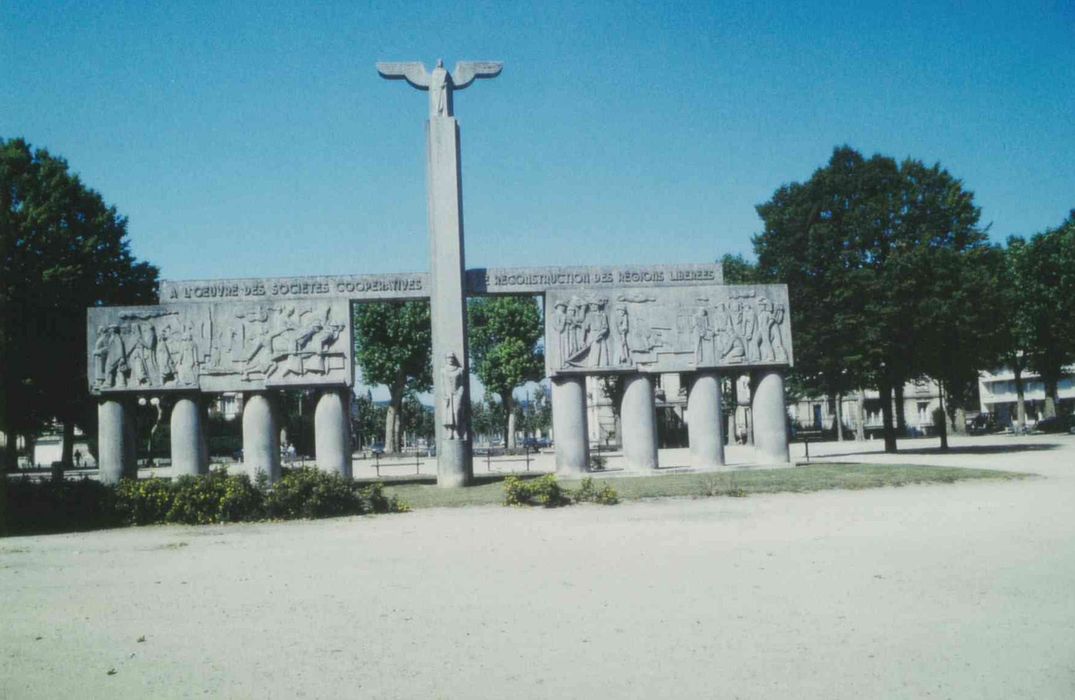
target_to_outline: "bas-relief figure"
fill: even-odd
[[[443,415],[444,427],[448,433],[447,439],[466,439],[465,404],[465,386],[466,378],[462,367],[455,353],[447,353],[445,360],[445,365],[442,371],[443,376],[442,387]]]
[[[787,290],[781,285],[695,287],[691,289],[651,288],[640,290],[625,289],[613,294],[613,302],[604,297],[586,297],[577,291],[573,293],[550,290],[548,302],[553,309],[547,329],[548,373],[584,373],[588,370],[688,371],[695,368],[746,365],[791,365],[790,330],[787,321]]]
[[[90,384],[95,393],[130,390],[174,390],[241,391],[281,385],[332,384],[351,384],[348,308],[346,302],[281,302],[264,304],[235,302],[215,304],[176,304],[164,306],[90,309],[88,319],[91,331],[97,330],[93,341]]]

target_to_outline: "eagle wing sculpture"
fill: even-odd
[[[480,62],[457,62],[452,77],[453,89],[461,90],[468,86],[477,78],[493,78],[499,75],[503,68],[503,62],[484,61]]]
[[[429,76],[422,62],[377,62],[376,67],[381,77],[394,80],[402,79],[407,81],[410,85],[421,90],[427,90],[429,86]]]

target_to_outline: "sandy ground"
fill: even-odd
[[[1041,478],[885,489],[623,504],[616,507],[581,506],[551,511],[488,507],[309,522],[192,528],[171,526],[0,540],[0,698],[224,697],[233,698],[424,697],[818,697],[1071,698],[1075,688],[1075,436],[957,439],[954,454],[917,453],[936,441],[904,442],[912,452],[893,461],[992,467],[1038,472]],[[877,443],[812,445],[811,450],[858,461],[891,460],[868,452]]]

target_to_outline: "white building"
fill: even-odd
[[[995,371],[979,373],[979,386],[981,411],[991,413],[1000,425],[1011,425],[1017,421],[1017,397],[1014,374],[1009,368],[1001,368]],[[1045,387],[1039,375],[1028,370],[1022,374],[1025,407],[1028,421],[1035,422],[1042,416],[1045,400]],[[1065,376],[1058,383],[1058,413],[1068,413],[1075,412],[1075,365],[1065,368]]]

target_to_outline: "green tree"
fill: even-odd
[[[388,387],[390,399],[385,418],[385,451],[389,453],[399,452],[402,445],[402,404],[406,393],[428,391],[432,385],[431,350],[432,345],[429,303],[425,301],[409,301],[355,304],[354,309],[355,359],[366,384],[381,384]]]
[[[499,396],[505,415],[504,425],[505,447],[515,448],[515,432],[514,389],[529,381],[536,381],[544,377],[544,359],[541,344],[543,333],[542,315],[535,297],[504,297],[473,298],[468,305],[470,354],[472,359],[472,369],[487,390]]]
[[[1022,258],[1027,252],[1026,242],[1022,237],[1010,236],[1004,251],[1004,263],[999,275],[997,316],[993,323],[997,332],[998,355],[995,363],[1011,368],[1017,397],[1015,423],[1021,431],[1026,428],[1025,387],[1024,375],[1028,369],[1028,363],[1031,353],[1032,333],[1030,312],[1033,307],[1025,302],[1030,292],[1029,286],[1022,277],[1027,267]]]
[[[84,185],[63,159],[31,146],[23,139],[0,140],[0,429],[8,438],[3,462],[13,468],[17,433],[30,437],[54,419],[63,424],[64,439],[63,463],[71,466],[74,425],[90,432],[96,431],[95,403],[88,393],[87,373],[86,306],[154,303],[158,268],[135,259],[129,248],[125,219],[96,192]]]
[[[959,280],[975,278],[963,269],[989,245],[978,224],[980,213],[963,184],[938,165],[928,166],[910,159],[901,163],[877,154],[867,160],[847,146],[836,148],[827,166],[816,171],[807,182],[782,186],[770,201],[757,207],[766,229],[754,239],[762,279],[785,280],[791,293],[795,335],[796,373],[805,389],[837,400],[841,394],[855,387],[877,386],[881,399],[886,451],[896,451],[896,424],[902,424],[902,387],[911,378],[952,366],[956,351],[966,351],[980,341],[978,325],[968,320],[967,296],[952,297],[951,283],[942,276],[957,270]],[[892,406],[895,394],[901,416],[894,416]]]
[[[410,429],[416,447],[419,439],[427,439],[427,444],[433,442],[435,431],[435,422],[433,408],[422,403],[416,394],[409,392],[402,403],[402,424]]]
[[[720,259],[725,284],[748,284],[764,282],[761,277],[756,263],[749,261],[742,255],[726,253]]]
[[[373,400],[371,391],[367,390],[364,395],[360,394],[356,398],[356,414],[353,428],[357,443],[360,447],[364,448],[378,442],[384,444],[385,415],[386,411],[385,407],[377,405]]]
[[[1036,234],[1030,238],[1015,257],[1016,272],[1022,294],[1019,302],[1026,315],[1027,346],[1029,366],[1038,373],[1044,384],[1046,397],[1044,411],[1046,417],[1055,416],[1058,397],[1058,384],[1063,375],[1065,365],[1075,362],[1075,209],[1061,226]]]

